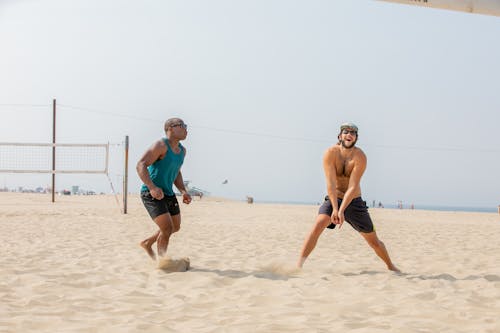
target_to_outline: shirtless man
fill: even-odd
[[[358,137],[358,127],[352,123],[346,123],[341,125],[338,137],[339,142],[334,146],[330,147],[324,154],[323,163],[328,195],[319,210],[314,226],[305,240],[297,266],[302,267],[305,261],[314,248],[319,237],[325,228],[333,229],[338,225],[340,229],[345,220],[356,230],[360,233],[375,252],[385,263],[389,270],[400,272],[391,260],[383,242],[378,238],[368,212],[366,204],[361,197],[360,180],[366,168],[367,161],[366,156],[360,148],[355,147]]]
[[[141,189],[141,198],[146,209],[153,220],[159,228],[157,232],[140,243],[152,259],[157,258],[151,246],[157,241],[157,250],[160,257],[165,256],[171,234],[180,230],[181,216],[178,202],[172,188],[174,184],[181,192],[184,204],[189,204],[192,200],[185,187],[181,171],[182,166],[186,152],[180,141],[185,139],[187,135],[187,125],[179,118],[171,118],[166,121],[164,127],[166,137],[157,141],[143,154],[136,167],[138,175],[143,182]]]

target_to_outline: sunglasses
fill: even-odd
[[[187,129],[188,125],[187,127],[187,124],[181,123],[173,125],[169,126],[171,127],[180,127],[184,129]]]
[[[342,134],[347,135],[345,134],[350,134],[354,136],[357,136],[357,131],[344,129],[343,131],[342,129]]]

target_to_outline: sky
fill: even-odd
[[[243,200],[250,195],[257,201],[320,203],[326,191],[321,158],[327,148],[336,143],[340,124],[349,120],[359,126],[358,146],[366,153],[369,162],[361,183],[363,199],[391,205],[400,200],[405,204],[483,207],[497,207],[500,203],[500,93],[500,42],[500,17],[496,17],[402,5],[371,0],[304,1],[288,0],[245,1],[125,0],[0,0],[0,142],[52,142],[52,100],[57,100],[57,143],[111,143],[109,180],[105,175],[56,175],[56,191],[76,185],[99,192],[121,191],[123,175],[123,140],[129,135],[129,192],[137,193],[141,184],[134,167],[146,148],[164,135],[163,122],[170,117],[181,117],[188,125],[187,154],[182,170],[185,181],[214,195]],[[0,173],[0,187],[33,187],[50,185],[51,175]],[[27,153],[18,159],[30,161]]]

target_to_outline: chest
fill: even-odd
[[[155,164],[160,168],[164,169],[173,168],[175,169],[179,167],[183,164],[184,159],[184,155],[180,149],[179,148],[179,153],[175,153],[173,149],[172,150],[168,149],[166,153],[159,158],[154,164]]]
[[[355,164],[354,160],[352,158],[348,157],[347,158],[339,157],[336,162],[336,166],[337,176],[340,177],[349,177],[351,174]]]

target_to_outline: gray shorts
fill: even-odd
[[[360,197],[356,197],[358,198],[353,199],[346,209],[344,213],[345,219],[353,228],[359,232],[368,233],[373,232],[375,229],[367,209],[366,202]],[[331,216],[333,209],[331,202],[326,195],[324,203],[320,206],[318,214],[322,214],[326,215]],[[332,223],[326,228],[334,229],[336,225]],[[339,208],[341,206],[342,199],[337,199]]]

